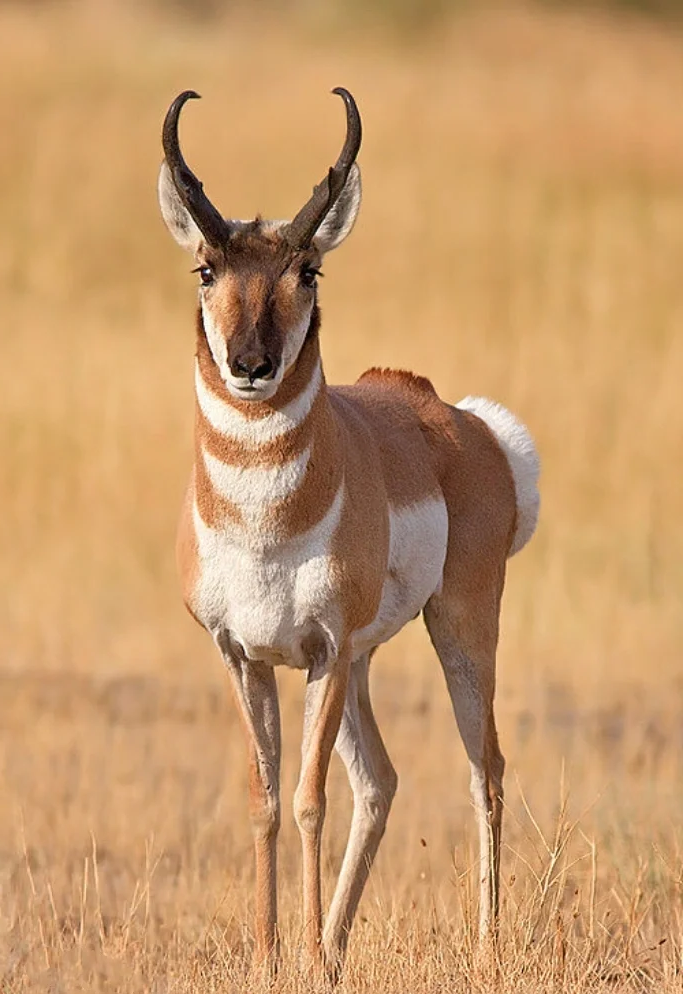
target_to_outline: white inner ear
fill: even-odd
[[[340,195],[318,229],[314,238],[315,244],[323,254],[339,246],[350,233],[356,220],[360,206],[362,194],[360,172],[358,165],[354,163]]]
[[[182,202],[173,182],[170,170],[165,160],[161,166],[158,183],[158,195],[162,216],[170,232],[179,245],[192,253],[196,252],[202,240],[201,232]]]

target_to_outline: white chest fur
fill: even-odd
[[[335,587],[331,550],[332,539],[339,523],[344,493],[342,484],[329,509],[319,523],[307,532],[276,544],[254,541],[253,533],[248,537],[236,529],[215,530],[206,526],[195,507],[194,520],[200,565],[200,576],[196,597],[196,611],[203,624],[216,636],[226,627],[248,658],[298,667],[310,665],[303,655],[302,642],[315,631],[323,631],[330,653],[338,652],[341,629],[341,608]]]

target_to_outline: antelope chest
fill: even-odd
[[[251,541],[229,529],[214,529],[205,524],[195,508],[194,521],[199,569],[192,596],[192,612],[216,639],[226,630],[247,659],[302,668],[310,666],[311,645],[334,655],[338,651],[342,635],[342,613],[331,548],[332,539],[339,519],[343,494],[342,489],[320,522],[306,533],[272,544],[257,539]]]

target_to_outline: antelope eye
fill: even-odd
[[[214,281],[214,275],[212,269],[208,266],[203,266],[199,268],[200,281],[203,286],[207,286],[211,285]]]
[[[316,285],[317,278],[320,273],[319,270],[312,267],[304,267],[301,272],[301,283],[305,286],[311,288]]]

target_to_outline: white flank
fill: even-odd
[[[205,383],[201,375],[198,362],[195,369],[195,389],[200,409],[208,421],[215,430],[237,441],[256,446],[263,444],[286,434],[303,421],[310,411],[320,389],[322,381],[322,373],[320,363],[318,362],[305,389],[293,400],[282,408],[260,418],[249,418],[214,394]]]
[[[332,539],[339,524],[344,497],[344,486],[342,482],[327,513],[312,529],[289,540],[267,547],[254,547],[245,535],[207,527],[194,504],[194,524],[201,567],[201,578],[197,592],[197,604],[206,627],[215,633],[227,627],[249,658],[304,668],[308,665],[301,648],[302,642],[315,623],[325,632],[331,653],[338,651],[341,632],[341,617],[333,585],[334,575],[330,552]]]
[[[468,396],[455,405],[460,409],[467,410],[482,419],[493,433],[506,456],[513,476],[517,503],[517,527],[509,555],[513,555],[524,547],[533,535],[537,525],[540,501],[537,485],[540,471],[540,462],[534,442],[528,429],[504,406],[486,398]]]
[[[389,639],[420,612],[432,594],[440,590],[448,542],[448,515],[444,498],[439,495],[400,509],[389,508],[390,532],[389,559],[379,609],[373,621],[365,628],[353,635],[353,654],[355,658]]]

